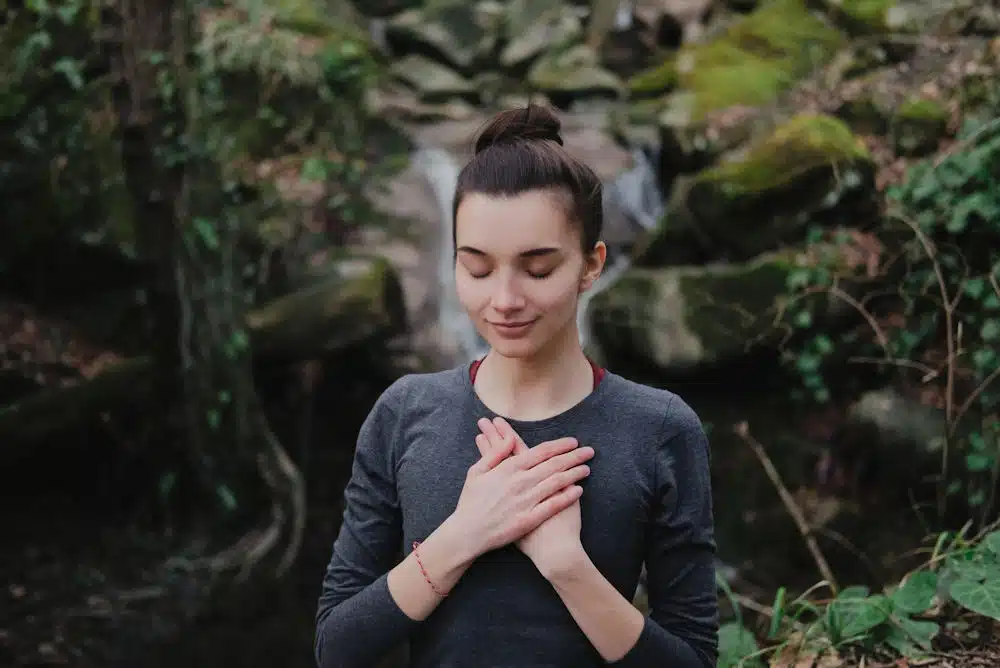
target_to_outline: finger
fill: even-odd
[[[544,500],[589,476],[590,472],[590,467],[586,465],[580,465],[552,475],[537,485],[532,491],[540,502]]]
[[[485,449],[486,451],[481,457],[468,471],[472,474],[483,474],[493,469],[510,456],[513,448],[513,443],[509,442],[496,446],[489,445],[485,436],[481,434],[476,437],[477,446],[481,452]]]
[[[499,416],[493,419],[494,426],[502,437],[507,438],[513,437],[515,440],[513,454],[521,454],[530,450],[523,440],[509,424],[506,420]]]
[[[523,470],[530,469],[551,458],[573,450],[578,446],[577,439],[570,437],[565,437],[540,444],[522,453],[511,459],[513,465]]]
[[[532,468],[526,473],[532,485],[538,484],[554,475],[585,463],[593,457],[594,453],[593,448],[588,446],[577,448],[566,453],[554,456]]]
[[[491,452],[492,448],[488,439],[486,436],[480,433],[475,438],[475,442],[479,450],[482,457],[487,456]]]
[[[492,447],[501,447],[503,444],[504,438],[498,431],[492,421],[482,417],[477,423],[481,431],[487,438]]]
[[[533,508],[529,513],[529,525],[536,526],[570,506],[581,498],[583,491],[579,485],[571,485],[544,500]]]

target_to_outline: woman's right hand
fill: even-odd
[[[575,484],[589,474],[589,467],[585,463],[594,456],[592,447],[579,447],[575,438],[567,437],[543,443],[523,452],[511,456],[514,446],[513,439],[508,446],[491,451],[470,468],[457,506],[451,518],[464,534],[474,541],[477,555],[516,541],[546,520],[576,502],[582,494],[582,488]]]

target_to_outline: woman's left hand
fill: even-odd
[[[556,574],[564,574],[575,568],[585,556],[581,541],[581,513],[579,500],[541,524],[516,542],[517,547],[530,558],[542,575],[549,579]],[[482,417],[477,423],[482,433],[475,438],[482,456],[514,439],[514,455],[528,450],[527,445],[503,418],[497,417],[492,421]]]

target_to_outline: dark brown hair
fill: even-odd
[[[475,155],[459,174],[453,202],[453,241],[457,246],[456,215],[461,201],[467,194],[474,193],[502,197],[515,196],[529,191],[548,189],[565,196],[567,217],[572,224],[579,225],[584,253],[589,253],[600,239],[603,223],[602,186],[600,179],[590,167],[572,157],[563,147],[560,121],[551,110],[536,105],[501,112],[484,127],[475,144]]]

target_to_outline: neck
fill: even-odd
[[[515,419],[536,420],[553,416],[573,406],[589,394],[593,388],[593,370],[581,346],[575,327],[569,327],[567,332],[552,341],[535,355],[525,358],[506,357],[492,351],[484,359],[477,375],[476,386],[481,398],[496,412]]]

